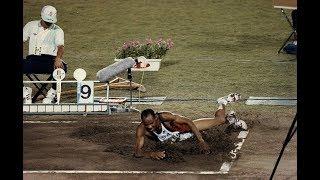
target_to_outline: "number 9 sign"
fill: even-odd
[[[93,81],[79,81],[77,85],[77,103],[82,104],[93,103],[94,99],[94,85]]]
[[[75,70],[73,74],[74,77],[77,81],[77,103],[82,104],[94,103],[94,85],[93,81],[83,81],[86,77],[86,72],[84,69],[80,68],[79,68]]]

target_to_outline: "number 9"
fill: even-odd
[[[89,98],[91,94],[91,90],[90,86],[86,85],[81,86],[81,90],[80,88],[81,93],[81,97],[84,99],[88,99]]]

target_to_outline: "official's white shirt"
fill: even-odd
[[[50,55],[57,56],[57,50],[58,50],[57,46],[62,45],[64,45],[64,33],[63,31],[58,25],[52,24],[49,28],[45,29],[41,26],[40,21],[41,20],[35,20],[37,21],[32,21],[26,24],[23,29],[23,41],[26,42],[29,38],[29,55],[38,55],[45,54]]]

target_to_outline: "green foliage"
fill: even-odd
[[[166,55],[169,50],[173,47],[173,42],[171,39],[167,39],[166,41],[161,38],[160,37],[157,41],[153,41],[150,38],[145,40],[145,42],[141,43],[142,42],[136,40],[134,41],[129,41],[124,43],[122,47],[117,50],[116,54],[116,58],[118,59],[122,59],[127,57],[131,57],[135,58],[136,57],[143,56],[147,58],[148,59],[160,59]]]

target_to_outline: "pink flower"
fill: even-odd
[[[133,41],[132,44],[133,42],[133,47],[139,47],[140,43],[139,41]]]
[[[174,44],[171,38],[169,39],[167,39],[167,45],[168,49],[171,49],[172,48]]]
[[[161,46],[162,42],[163,44],[163,40],[164,39],[160,38],[159,39],[157,42],[158,46]]]
[[[124,50],[128,48],[128,44],[124,43],[122,47],[123,51]]]
[[[146,41],[146,45],[151,45],[153,43],[151,38],[147,38]]]
[[[150,58],[160,58],[166,55],[167,51],[172,48],[174,44],[171,38],[167,39],[166,41],[161,37],[156,41],[152,41],[152,39],[150,38],[145,39],[145,42],[141,43],[137,40],[128,41],[124,43],[123,44],[118,50],[117,54],[116,55],[117,58],[134,57],[143,56]]]

